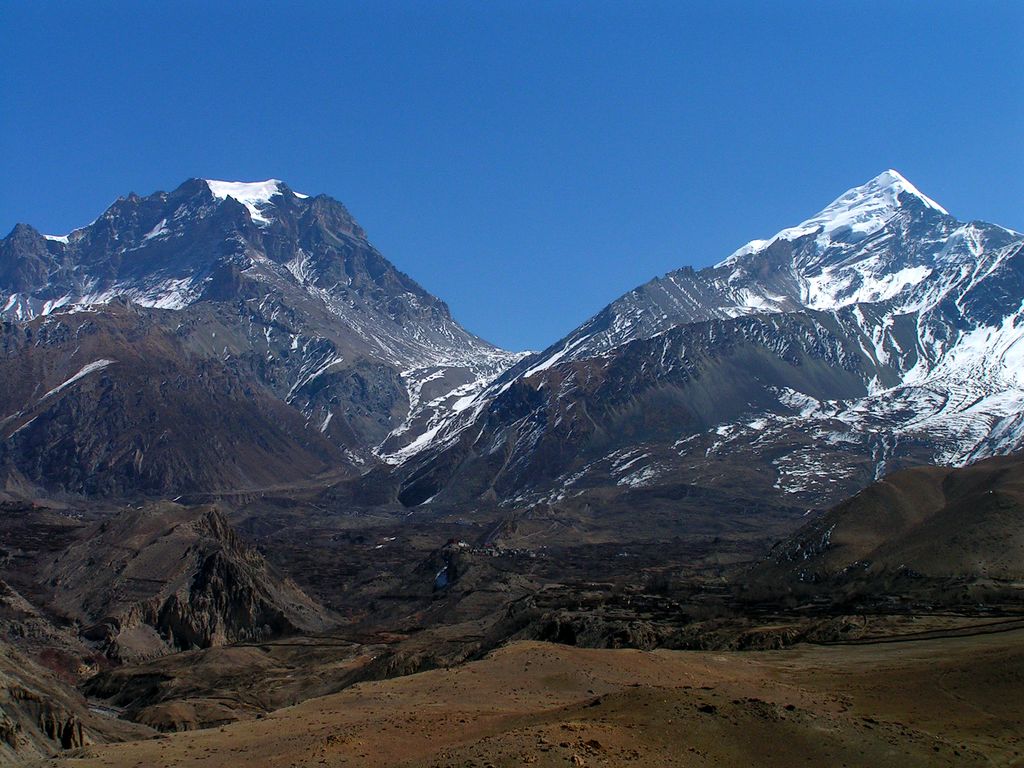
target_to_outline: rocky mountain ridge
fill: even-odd
[[[713,267],[672,271],[622,296],[562,340],[535,356],[498,351],[455,324],[446,306],[384,260],[345,208],[326,196],[308,197],[275,180],[253,183],[190,180],[171,193],[120,198],[93,224],[64,236],[45,236],[22,224],[0,243],[0,286],[7,379],[20,382],[7,394],[0,457],[8,486],[38,483],[80,492],[163,493],[244,487],[307,480],[323,472],[350,479],[369,472],[370,486],[392,487],[402,503],[552,503],[602,487],[622,493],[665,485],[719,488],[749,474],[741,492],[790,504],[824,507],[894,468],[915,463],[960,464],[1024,445],[1024,317],[1024,236],[994,224],[959,221],[891,169],[848,191],[805,222],[744,246]],[[189,468],[190,436],[212,435],[213,456]],[[200,412],[232,414],[214,427],[197,420]],[[129,324],[140,343],[124,348]],[[251,423],[252,429],[231,430],[230,422]]]
[[[137,509],[129,508],[97,524],[42,571],[41,578],[48,588],[50,608],[79,625],[81,636],[103,651],[106,656],[120,661],[144,659],[180,650],[211,647],[233,642],[265,640],[287,634],[322,631],[331,622],[327,612],[287,578],[276,572],[256,550],[240,539],[220,511],[213,507],[192,508],[164,502]]]
[[[996,225],[958,221],[891,169],[840,197],[815,216],[768,239],[752,241],[712,268],[676,271],[625,294],[559,342],[505,372],[440,433],[432,445],[405,463],[402,499],[412,505],[490,493],[516,504],[551,503],[599,486],[646,487],[664,482],[703,485],[755,470],[750,491],[824,507],[904,463],[960,464],[1024,446],[1024,236]],[[832,350],[830,376],[846,371],[847,377],[823,387],[819,369],[806,366],[801,355],[819,341]],[[761,348],[771,360],[735,359],[736,337]],[[777,374],[780,360],[788,365],[784,377]]]
[[[110,386],[135,386],[123,379],[130,367],[113,363],[127,356],[121,338],[126,301],[159,337],[160,369],[208,368],[236,382],[258,403],[278,400],[276,420],[292,421],[283,454],[315,452],[319,461],[285,459],[277,471],[282,480],[306,477],[325,465],[358,471],[424,437],[443,413],[480,388],[518,358],[468,333],[452,319],[447,306],[397,269],[377,251],[343,205],[324,195],[312,197],[295,192],[282,182],[237,183],[190,179],[172,192],[119,198],[94,222],[65,236],[46,236],[21,223],[0,243],[0,307],[9,380],[48,385],[46,390],[7,402],[3,429],[7,440],[24,429],[30,418],[49,435],[32,445],[75,442],[76,425],[54,425],[50,407],[64,398],[38,398],[56,385],[64,392],[94,379],[110,380]],[[14,446],[7,468],[45,485],[89,493],[90,485],[56,465],[86,463],[92,473],[104,473],[106,456],[25,456],[25,446]],[[176,492],[238,485],[247,471],[230,478],[184,477],[162,464],[155,469],[162,479],[129,471],[116,481],[116,491]],[[79,418],[116,419],[144,430],[135,412],[80,403]],[[174,411],[178,426],[201,431],[195,410],[217,411],[217,407],[196,405]],[[77,334],[83,326],[97,328],[89,357],[78,343]],[[46,371],[25,369],[30,350],[47,358]],[[271,459],[266,439],[246,449]],[[200,384],[196,400],[215,396]],[[249,414],[264,422],[266,405]]]

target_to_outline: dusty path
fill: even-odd
[[[335,695],[314,699],[258,719],[213,730],[176,734],[143,742],[88,748],[73,760],[47,761],[46,765],[131,767],[170,766],[272,768],[335,766],[620,766],[823,766],[923,766],[1024,765],[1024,630],[892,644],[838,647],[805,646],[779,652],[739,653],[586,650],[550,644],[520,643],[498,650],[483,660],[457,668],[362,684]]]

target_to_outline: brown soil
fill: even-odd
[[[993,634],[932,638],[909,642],[827,646],[801,646],[783,651],[734,653],[584,649],[525,641],[497,650],[479,662],[399,678],[358,684],[338,694],[310,700],[257,719],[208,730],[166,735],[145,741],[86,748],[46,765],[75,766],[182,766],[267,768],[281,766],[611,766],[822,766],[921,766],[1024,765],[1024,629]]]

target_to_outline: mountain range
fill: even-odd
[[[1,451],[9,485],[36,483],[77,492],[158,493],[258,486],[307,478],[326,470],[353,473],[418,439],[439,410],[473,393],[517,359],[467,332],[451,318],[448,307],[398,270],[374,248],[343,205],[325,196],[307,197],[277,181],[243,184],[193,179],[171,192],[119,198],[93,223],[66,236],[47,236],[21,224],[0,242],[0,306],[4,317],[2,375],[12,385],[2,394]]]
[[[122,197],[89,226],[58,237],[19,223],[0,246],[0,763],[44,760],[60,748],[69,761],[135,765],[201,758],[222,765],[337,761],[415,764],[631,763],[661,766],[680,754],[708,764],[709,749],[750,738],[756,750],[717,757],[718,764],[747,763],[786,726],[804,758],[823,732],[847,734],[850,764],[884,761],[899,749],[909,765],[1005,763],[1020,744],[1012,711],[1020,691],[1022,453],[1024,441],[1024,236],[993,224],[959,221],[894,171],[886,171],[795,226],[747,244],[712,267],[680,269],[633,289],[540,353],[502,351],[461,327],[443,303],[386,260],[340,202],[296,192],[284,183],[189,180],[170,193]],[[423,742],[421,761],[394,741],[392,728]],[[607,728],[617,711],[633,718],[619,736]],[[820,748],[821,762],[837,761],[834,738]],[[916,716],[930,706],[936,707],[930,733]],[[777,649],[745,663],[740,651]],[[866,668],[885,684],[864,689]],[[663,750],[663,733],[687,736]]]
[[[471,498],[489,492],[516,505],[549,504],[611,488],[626,494],[664,486],[728,488],[742,495],[813,506],[836,502],[889,471],[912,464],[958,464],[1019,449],[1024,441],[1024,236],[996,225],[958,220],[892,169],[845,193],[813,217],[770,238],[750,242],[714,266],[698,271],[685,267],[630,291],[542,353],[519,362],[483,391],[437,435],[429,447],[402,466],[405,503]]]
[[[274,179],[256,184],[190,179],[172,192],[119,198],[94,222],[65,236],[45,235],[22,223],[0,242],[1,376],[10,384],[0,396],[0,463],[8,491],[35,486],[87,494],[173,494],[316,481],[384,489],[383,498],[413,508],[487,504],[523,508],[722,493],[743,505],[767,500],[796,509],[828,506],[896,468],[924,463],[961,464],[1024,446],[1024,236],[995,224],[959,221],[892,169],[848,191],[806,221],[745,245],[711,268],[677,270],[628,292],[540,354],[513,353],[496,348],[459,326],[445,305],[382,257],[344,206],[325,195],[307,196]]]

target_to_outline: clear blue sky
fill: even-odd
[[[173,188],[190,176],[249,181],[279,176],[304,193],[326,192],[345,202],[386,256],[449,304],[466,327],[510,348],[543,348],[629,288],[676,267],[714,263],[745,242],[802,220],[848,188],[892,166],[962,219],[982,218],[1024,231],[1024,2],[680,2],[442,2],[288,3],[8,2],[0,3],[0,231],[24,220],[51,234],[87,224],[120,194]]]

